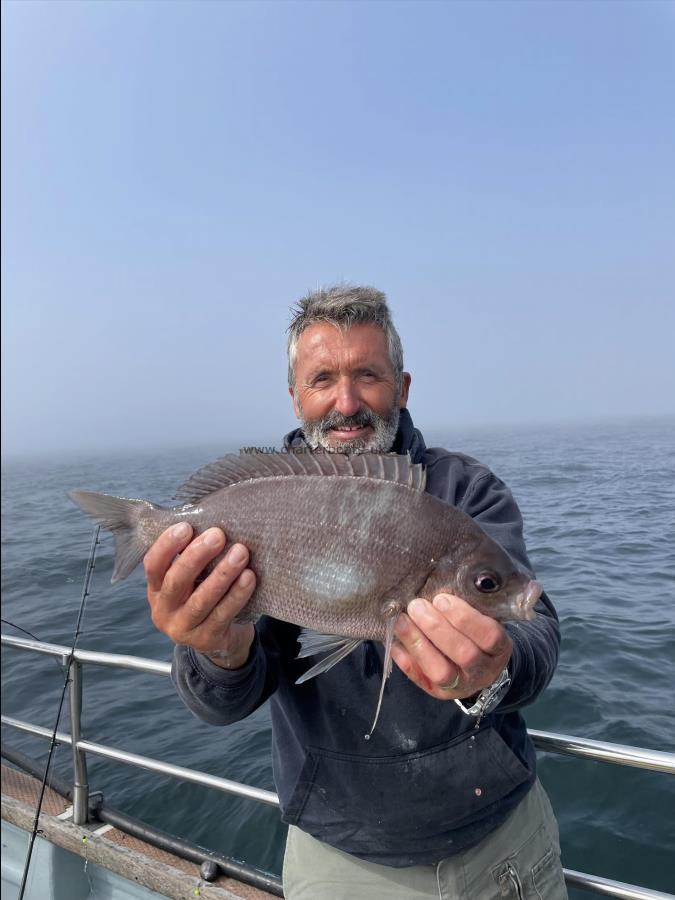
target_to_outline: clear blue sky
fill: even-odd
[[[285,387],[284,334],[292,301],[309,289],[338,280],[372,284],[387,291],[414,379],[409,408],[422,428],[675,412],[675,2],[613,2],[67,2],[2,3],[3,439],[6,453],[273,441],[295,423]]]

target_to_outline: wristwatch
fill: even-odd
[[[507,668],[505,667],[495,682],[481,691],[476,699],[470,707],[465,706],[461,700],[457,699],[454,701],[466,715],[480,718],[495,709],[506,694],[511,684],[511,678]]]

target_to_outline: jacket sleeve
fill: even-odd
[[[278,655],[273,648],[264,646],[259,633],[260,629],[256,625],[256,634],[246,663],[238,669],[226,670],[214,664],[204,655],[185,645],[175,645],[172,669],[172,678],[181,699],[195,716],[213,725],[227,725],[245,718],[259,707],[276,689],[278,681]]]
[[[505,627],[513,642],[513,651],[509,666],[512,682],[510,689],[499,707],[499,712],[509,712],[533,702],[549,683],[555,670],[559,656],[560,636],[558,618],[552,603],[544,591],[535,607],[536,616],[534,620],[506,622]],[[489,470],[485,471],[469,485],[460,507],[475,519],[485,531],[505,549],[513,559],[535,576],[524,544],[522,515],[508,487]]]

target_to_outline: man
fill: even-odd
[[[554,674],[559,642],[557,617],[545,593],[538,602],[534,621],[500,624],[453,596],[440,593],[433,602],[414,598],[397,622],[393,658],[396,664],[387,684],[382,715],[370,741],[364,741],[377,700],[382,663],[381,647],[367,642],[327,672],[298,687],[297,627],[265,616],[255,626],[232,621],[256,589],[246,547],[236,543],[202,582],[199,573],[227,546],[223,532],[213,528],[191,541],[190,526],[178,525],[164,533],[148,553],[145,563],[153,622],[177,643],[173,675],[180,695],[194,713],[214,725],[241,720],[270,697],[273,729],[273,764],[284,820],[290,824],[284,866],[284,887],[288,900],[459,898],[466,900],[534,897],[555,900],[566,897],[559,857],[557,826],[546,797],[535,776],[535,753],[517,709],[534,700]],[[507,487],[476,459],[426,447],[406,408],[411,378],[403,369],[402,349],[383,294],[371,288],[337,286],[308,295],[300,303],[289,330],[289,390],[301,427],[285,437],[286,448],[407,453],[427,468],[427,491],[466,511],[529,572],[520,513]]]

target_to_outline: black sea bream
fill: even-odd
[[[257,589],[237,621],[254,621],[264,613],[321,634],[302,633],[300,657],[331,651],[300,680],[306,680],[337,663],[363,640],[378,640],[386,646],[385,673],[390,669],[390,650],[397,616],[415,596],[430,599],[443,590],[461,597],[481,612],[499,620],[535,618],[533,608],[542,590],[468,515],[424,491],[425,476],[422,465],[412,464],[406,455],[364,453],[355,455],[301,452],[226,456],[196,472],[178,492],[182,505],[164,508],[143,500],[131,500],[83,491],[69,493],[74,502],[115,535],[116,553],[112,582],[123,579],[138,565],[153,542],[170,525],[186,520],[197,534],[215,525],[225,530],[229,546],[237,541],[250,549],[250,566],[257,575]]]

